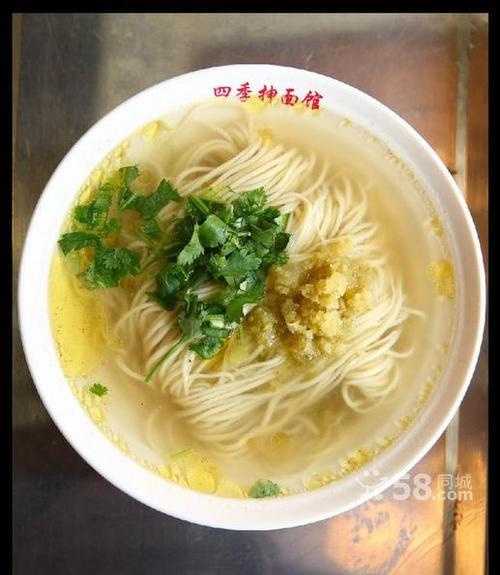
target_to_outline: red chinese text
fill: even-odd
[[[311,108],[312,109],[319,109],[320,105],[319,107],[320,100],[323,96],[317,92],[318,91],[312,92],[310,89],[307,94],[303,99],[302,101],[306,106]]]
[[[268,89],[266,84],[264,86],[258,93],[259,97],[263,102],[267,97],[268,101],[272,101],[277,95],[278,93],[272,84]]]
[[[220,87],[215,87],[213,88],[215,96],[218,97],[228,97],[231,91],[231,87],[227,86],[218,86]]]
[[[250,98],[250,94],[252,91],[248,82],[246,82],[241,84],[239,88],[237,90],[237,96],[241,101],[245,101]]]
[[[282,99],[283,104],[293,106],[297,103],[298,99],[297,95],[293,94],[294,90],[294,88],[286,88],[286,93],[282,96],[281,101]]]
[[[320,102],[323,97],[318,91],[308,90],[307,94],[301,99],[295,92],[295,88],[286,88],[280,99],[284,105],[293,106],[299,102],[299,101],[312,110],[316,110],[320,108]],[[278,95],[278,90],[272,85],[264,84],[262,88],[256,93],[261,101],[271,103]],[[250,99],[253,92],[248,81],[241,84],[235,91],[235,95],[240,101],[245,102]],[[233,88],[229,86],[218,86],[212,88],[216,97],[228,97],[231,93]]]

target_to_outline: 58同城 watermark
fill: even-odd
[[[471,474],[439,474],[434,478],[428,473],[418,473],[412,476],[406,474],[380,494],[374,496],[373,499],[391,498],[397,501],[402,501],[412,498],[423,501],[431,500],[472,501],[473,495]],[[387,481],[387,477],[382,477],[377,470],[364,471],[355,481],[369,493],[375,493],[379,487]]]

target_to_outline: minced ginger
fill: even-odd
[[[373,296],[370,288],[373,270],[353,259],[332,250],[325,250],[318,253],[305,264],[276,268],[270,273],[265,304],[254,309],[246,320],[258,343],[270,348],[280,341],[296,359],[309,360],[317,357],[335,355],[343,350],[343,342],[348,334],[351,321],[353,317],[371,309]]]

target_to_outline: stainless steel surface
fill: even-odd
[[[317,71],[341,79],[372,94],[401,114],[428,139],[463,186],[486,251],[487,233],[487,17],[483,15],[187,14],[117,14],[55,15],[34,14],[17,17],[14,27],[14,216],[13,220],[14,288],[23,241],[34,206],[48,178],[66,152],[92,124],[126,98],[159,81],[199,68],[230,63],[279,63]],[[14,317],[13,445],[14,449],[14,573],[129,574],[183,573],[420,574],[456,573],[479,574],[484,573],[487,445],[487,344],[486,339],[473,381],[460,410],[455,432],[448,432],[411,472],[408,481],[413,488],[421,473],[430,477],[434,494],[441,475],[451,468],[472,480],[472,500],[444,502],[437,498],[396,500],[391,489],[383,497],[333,519],[305,527],[265,533],[231,532],[199,527],[160,514],[139,504],[103,480],[75,453],[52,423],[39,399],[26,366]]]

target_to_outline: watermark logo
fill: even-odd
[[[412,498],[419,501],[437,500],[464,501],[472,501],[473,497],[472,484],[472,476],[468,474],[439,474],[433,482],[432,475],[425,473],[418,473],[412,476],[407,473],[382,494],[373,495],[389,478],[381,476],[377,468],[363,472],[355,481],[375,500],[380,500],[384,498],[391,498],[397,501],[402,501]]]
[[[471,474],[443,474],[438,475],[437,482],[439,490],[440,499],[445,499],[461,501],[472,501],[473,497],[472,484],[472,478]]]

